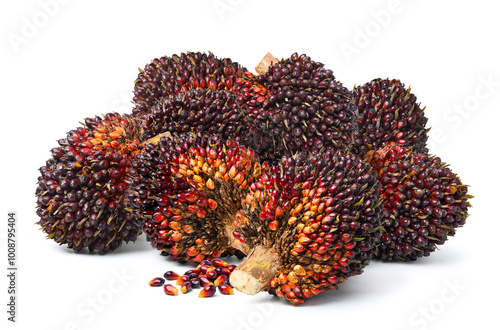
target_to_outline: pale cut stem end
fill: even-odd
[[[253,295],[268,288],[270,280],[275,276],[278,269],[281,265],[278,254],[272,247],[268,248],[258,245],[250,251],[248,255],[243,261],[232,273],[230,277],[230,284],[239,291],[246,294]]]

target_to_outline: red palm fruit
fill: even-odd
[[[401,81],[394,79],[390,80],[377,78],[361,86],[356,86],[353,91],[353,100],[358,109],[357,119],[358,129],[355,135],[354,141],[356,152],[362,157],[369,151],[381,148],[393,142],[402,146],[413,147],[414,152],[423,153],[427,151],[426,145],[428,129],[424,128],[428,120],[424,113],[424,108],[420,107],[415,95],[410,92],[410,88],[406,88]]]
[[[184,294],[192,290],[192,284],[189,280],[188,282],[186,282],[182,284],[180,289],[183,294]]]
[[[165,271],[164,278],[167,280],[177,280],[180,276],[180,275],[172,271],[167,271],[166,273]]]
[[[410,149],[394,144],[378,150],[372,155],[371,164],[378,173],[381,184],[380,192],[383,209],[383,220],[384,234],[381,238],[376,257],[385,260],[398,260],[413,261],[420,257],[427,256],[436,249],[438,245],[444,244],[448,237],[454,236],[456,229],[464,225],[468,216],[469,199],[473,197],[467,194],[468,187],[463,184],[460,179],[440,158],[420,153],[415,153]]]
[[[218,286],[219,291],[221,294],[228,295],[233,295],[234,293],[234,291],[232,287],[226,284],[221,284],[223,285]]]
[[[144,222],[144,231],[151,244],[165,255],[170,255],[174,260],[199,262],[206,258],[236,253],[235,248],[244,251],[248,248],[233,235],[233,218],[241,206],[240,201],[245,195],[249,185],[260,172],[260,165],[253,151],[242,146],[232,140],[223,140],[217,136],[207,136],[199,134],[185,134],[161,137],[158,142],[147,144],[138,158],[132,162],[128,180],[131,184],[127,196],[139,221]],[[233,168],[246,179],[243,183],[230,176],[228,171]],[[163,220],[168,222],[168,230],[162,228]],[[162,222],[158,223],[154,218],[161,218]],[[161,214],[152,218],[153,214]]]
[[[235,84],[239,103],[248,107],[248,122],[252,123],[256,136],[255,141],[258,146],[256,151],[262,161],[279,162],[282,156],[290,156],[299,151],[319,151],[323,148],[328,146],[340,149],[350,148],[355,127],[355,112],[356,108],[352,101],[352,93],[340,83],[336,79],[332,71],[324,67],[322,63],[313,60],[305,54],[301,55],[294,53],[288,58],[273,62],[265,73],[255,76],[249,73]]]
[[[236,220],[236,228],[251,248],[246,259],[231,273],[230,282],[234,288],[245,293],[254,294],[265,289],[296,304],[303,302],[307,297],[338,288],[325,280],[335,275],[341,283],[351,276],[360,274],[373,256],[375,244],[379,239],[381,234],[380,226],[379,191],[380,185],[375,171],[354,154],[328,149],[321,153],[300,153],[293,157],[283,157],[279,165],[263,166],[262,174],[251,187],[249,194],[242,199],[241,215],[249,221]],[[270,211],[280,206],[283,212],[278,217]],[[268,224],[276,220],[279,224],[276,229],[271,229]],[[258,216],[264,210],[267,217],[263,220]],[[346,242],[357,242],[351,246],[346,246]]]
[[[177,288],[170,284],[166,284],[165,286],[164,284],[164,290],[165,294],[170,295],[177,295],[179,290]]]
[[[41,175],[38,179],[38,185],[36,190],[38,223],[47,236],[60,244],[65,244],[70,248],[77,252],[85,248],[92,252],[106,253],[119,247],[124,242],[134,241],[141,232],[141,225],[135,222],[133,214],[126,206],[125,192],[127,188],[126,175],[133,160],[142,149],[142,144],[137,140],[141,137],[139,122],[131,116],[109,113],[102,117],[86,118],[84,126],[68,132],[65,138],[58,141],[59,146],[51,150],[52,156],[40,170]]]
[[[225,275],[220,275],[213,281],[214,285],[218,287],[223,284],[228,280],[228,277]]]
[[[247,70],[235,62],[228,58],[218,58],[211,53],[187,52],[179,55],[165,56],[155,59],[145,66],[140,72],[135,82],[133,101],[135,105],[133,111],[134,116],[143,116],[148,113],[157,100],[191,90],[201,89],[222,90],[232,90],[234,82],[241,78]]]
[[[199,293],[198,297],[203,298],[207,297],[211,297],[215,295],[216,291],[216,286],[214,285],[208,285],[204,287],[203,287]]]

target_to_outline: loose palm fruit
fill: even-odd
[[[141,225],[135,222],[133,214],[126,209],[125,191],[128,185],[124,181],[131,162],[142,149],[142,144],[137,140],[141,136],[139,123],[132,116],[109,113],[102,117],[86,118],[84,126],[68,132],[66,138],[58,141],[59,146],[51,150],[52,156],[40,170],[36,192],[37,200],[37,215],[41,218],[37,223],[50,239],[54,239],[58,244],[65,244],[77,252],[85,248],[92,252],[106,253],[119,247],[123,242],[135,241],[141,230]]]
[[[242,146],[231,140],[224,141],[218,136],[208,137],[199,133],[175,135],[170,138],[163,136],[158,142],[146,145],[142,153],[132,162],[129,174],[130,188],[127,195],[137,217],[144,222],[144,231],[152,246],[162,251],[162,254],[171,256],[173,260],[199,262],[206,258],[222,256],[231,249],[246,250],[245,244],[234,237],[232,224],[234,216],[240,207],[240,202],[254,177],[260,173],[260,166],[253,151]]]
[[[226,284],[221,284],[223,285],[218,286],[219,292],[225,295],[233,295],[234,293],[234,291],[232,287]]]
[[[266,73],[256,76],[247,73],[237,84],[238,103],[248,105],[249,122],[254,123],[256,135],[255,142],[258,146],[257,153],[262,161],[278,162],[283,155],[291,155],[299,151],[318,151],[327,146],[332,146],[338,149],[349,149],[352,143],[352,135],[355,129],[355,114],[356,108],[351,100],[352,96],[351,92],[335,79],[332,71],[325,68],[322,63],[316,62],[306,55],[299,55],[294,53],[290,57],[271,64]]]
[[[204,287],[203,287],[199,293],[198,297],[203,298],[207,297],[211,297],[215,295],[216,291],[216,289],[215,285],[208,285]]]
[[[183,294],[184,294],[192,290],[192,285],[190,281],[183,283],[180,289]]]
[[[165,286],[164,284],[164,290],[165,294],[170,295],[177,295],[179,290],[177,288],[170,284],[166,284]]]
[[[328,290],[334,290],[349,277],[360,274],[373,256],[375,244],[379,240],[381,233],[380,223],[379,194],[380,185],[375,171],[354,154],[329,149],[319,153],[300,153],[294,157],[283,157],[279,164],[269,167],[265,162],[262,167],[262,174],[250,187],[250,191],[242,200],[242,208],[235,218],[234,224],[237,231],[251,249],[247,257],[231,274],[230,282],[237,290],[250,294],[265,290],[280,297],[284,297],[294,304],[300,304],[306,299]]]
[[[167,271],[166,273],[165,271],[164,278],[167,280],[176,280],[181,276],[176,273],[172,271]]]
[[[369,150],[376,150],[393,142],[403,146],[413,147],[414,152],[422,153],[427,151],[426,144],[428,131],[425,127],[427,119],[414,94],[410,93],[410,88],[406,89],[399,80],[382,79],[378,78],[364,85],[355,87],[353,91],[353,99],[358,109],[357,121],[359,130],[355,134],[354,142],[358,155],[363,157]]]
[[[371,161],[373,168],[377,171],[382,185],[380,192],[383,209],[383,217],[382,222],[385,232],[381,238],[376,257],[385,260],[402,260],[413,261],[422,256],[427,256],[436,249],[436,245],[443,245],[449,236],[454,236],[456,228],[463,226],[468,216],[469,199],[473,197],[467,194],[467,186],[462,184],[460,179],[440,158],[419,153],[413,153],[410,149],[395,145],[380,149],[375,152]]]
[[[149,286],[154,287],[158,287],[163,285],[165,281],[165,279],[163,278],[157,277],[155,278],[149,282]]]

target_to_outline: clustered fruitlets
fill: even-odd
[[[283,155],[289,156],[299,151],[317,151],[327,146],[333,146],[340,149],[349,148],[352,143],[352,137],[355,127],[355,106],[352,101],[352,93],[335,79],[332,71],[325,68],[323,64],[312,60],[306,55],[299,55],[295,53],[288,58],[272,64],[267,72],[258,76],[246,75],[240,82],[241,87],[237,92],[244,104],[248,106],[249,116],[256,132],[255,141],[258,147],[256,151],[260,156],[262,161],[279,161]]]
[[[467,194],[467,188],[440,158],[413,152],[408,148],[394,145],[377,150],[374,154],[371,164],[378,173],[382,186],[380,193],[384,211],[382,220],[385,232],[381,239],[381,243],[378,249],[377,257],[386,260],[415,260],[420,257],[427,256],[436,249],[436,245],[443,245],[448,236],[453,236],[457,227],[464,225],[467,217],[467,209],[470,205],[468,199],[472,197]]]
[[[132,162],[129,174],[130,188],[128,196],[135,213],[144,224],[144,231],[152,246],[162,251],[163,255],[170,255],[174,260],[199,262],[208,257],[218,257],[229,253],[235,249],[246,249],[232,234],[232,222],[248,187],[260,170],[260,165],[256,160],[255,153],[231,140],[223,140],[217,136],[208,137],[201,134],[185,133],[178,136],[174,134],[171,138],[163,137],[157,142],[146,145],[142,153]]]
[[[300,304],[306,299],[328,290],[334,290],[350,276],[358,275],[372,257],[374,246],[380,236],[380,219],[378,205],[380,184],[374,171],[354,154],[328,149],[321,153],[300,153],[295,157],[283,157],[279,165],[271,166],[263,165],[263,174],[252,184],[242,203],[242,209],[235,219],[239,234],[252,249],[247,257],[232,274],[231,283],[242,292],[254,294],[265,289],[296,304]]]
[[[155,59],[141,70],[135,82],[134,93],[133,99],[135,106],[132,111],[133,115],[140,118],[148,114],[153,106],[160,100],[190,90],[200,89],[223,90],[232,90],[237,79],[242,77],[246,69],[242,67],[237,63],[228,58],[219,59],[211,53],[207,54],[198,52],[188,52],[170,57],[164,56],[159,59]]]
[[[354,143],[359,155],[364,156],[366,152],[380,148],[393,142],[403,146],[412,146],[414,152],[428,152],[425,146],[427,139],[427,131],[425,127],[427,120],[424,111],[416,101],[416,97],[399,80],[375,79],[364,85],[355,87],[353,93],[353,99],[358,111],[357,121],[358,125],[358,130],[354,136]]]
[[[128,187],[124,180],[132,160],[140,151],[143,145],[136,139],[140,137],[138,121],[131,116],[109,113],[103,117],[87,118],[84,126],[68,132],[67,137],[58,141],[59,146],[51,150],[52,156],[40,170],[41,175],[38,179],[37,194],[37,213],[40,218],[38,223],[49,238],[53,239],[60,244],[64,244],[78,252],[84,248],[102,253],[118,248],[123,242],[134,241],[141,232],[140,225],[135,223],[133,214],[125,209],[125,191]]]
[[[337,81],[332,71],[305,55],[293,54],[282,61],[266,55],[256,75],[228,58],[219,58],[211,53],[188,52],[154,59],[141,70],[135,82],[132,115],[113,113],[86,119],[82,127],[70,131],[51,152],[52,156],[40,170],[36,192],[38,224],[48,237],[78,252],[86,248],[89,252],[105,253],[116,249],[124,242],[135,241],[140,233],[163,255],[182,263],[188,262],[198,265],[181,276],[171,270],[149,282],[150,287],[162,287],[166,295],[186,294],[199,287],[199,297],[211,297],[218,291],[222,294],[233,294],[233,288],[248,294],[266,291],[297,305],[328,290],[334,290],[351,276],[360,275],[371,259],[414,261],[431,253],[465,223],[470,205],[467,187],[440,158],[429,154],[427,147],[427,119],[414,94],[397,79],[375,79],[350,91]],[[229,265],[220,258],[233,255],[243,260],[240,265]]]

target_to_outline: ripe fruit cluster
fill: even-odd
[[[233,294],[233,288],[249,294],[266,291],[297,305],[322,292],[334,290],[351,276],[359,275],[371,259],[413,261],[432,252],[465,223],[470,205],[466,186],[440,158],[428,154],[426,117],[415,96],[399,80],[375,79],[350,91],[337,81],[332,71],[305,55],[292,54],[289,58],[275,61],[261,74],[255,75],[228,58],[219,59],[212,54],[190,52],[152,60],[138,75],[134,89],[134,108],[131,115],[107,114],[102,117],[87,118],[83,126],[69,132],[52,151],[52,156],[41,169],[36,192],[38,224],[48,237],[78,252],[85,248],[92,252],[106,253],[119,247],[122,242],[134,241],[142,231],[153,247],[173,260],[199,264],[181,276],[171,272],[150,281],[150,286],[163,286],[166,295],[176,295],[179,289],[164,280],[176,280],[182,294],[201,286],[200,297],[213,296],[217,287],[222,294]],[[231,255],[246,259],[237,268],[218,258]]]
[[[125,181],[131,161],[142,150],[142,144],[137,140],[140,138],[138,121],[133,116],[110,113],[103,117],[87,118],[84,125],[67,133],[67,137],[58,141],[59,146],[51,150],[52,156],[40,170],[41,175],[38,179],[37,196],[37,214],[40,218],[38,223],[47,236],[60,244],[65,244],[77,252],[85,248],[102,253],[118,248],[124,242],[135,241],[141,230],[141,225],[135,221],[133,214],[127,210],[124,192],[128,186]]]

